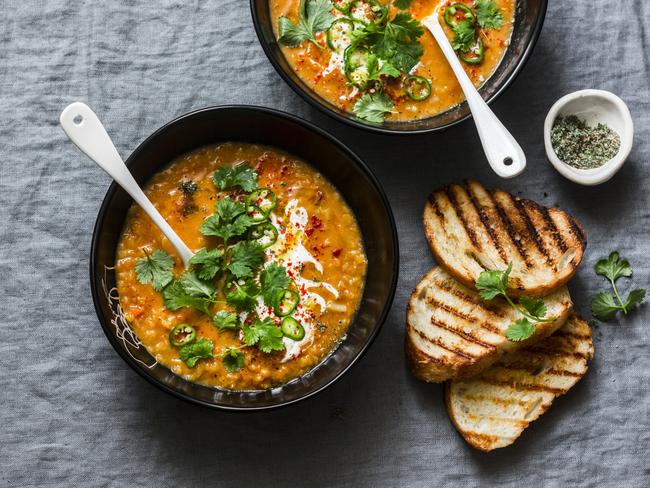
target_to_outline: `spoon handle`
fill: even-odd
[[[72,142],[120,185],[147,214],[176,249],[186,268],[193,253],[174,231],[146,196],[129,171],[96,114],[85,104],[80,102],[74,102],[65,108],[60,116],[60,124]]]
[[[509,178],[519,175],[526,167],[526,158],[521,147],[488,106],[479,93],[461,65],[438,20],[438,12],[425,18],[422,22],[430,31],[436,40],[452,69],[464,93],[474,120],[479,136],[489,163],[494,171],[503,178]]]

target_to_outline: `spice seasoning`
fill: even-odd
[[[560,160],[573,167],[580,169],[590,169],[600,167],[618,153],[620,146],[620,135],[605,124],[600,123],[595,127],[588,126],[585,122],[574,115],[564,117],[560,116],[554,122],[551,133],[551,141],[553,149]]]

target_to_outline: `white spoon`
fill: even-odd
[[[188,267],[189,261],[194,254],[175,232],[146,196],[129,171],[96,114],[85,104],[80,102],[74,102],[65,108],[60,116],[60,123],[65,132],[75,145],[115,180],[136,202],[147,214],[176,249],[185,266]]]
[[[436,40],[452,69],[465,95],[488,161],[494,171],[503,178],[510,178],[518,175],[525,169],[526,159],[522,149],[513,137],[483,100],[461,65],[438,20],[438,7],[435,12],[421,21],[427,27]]]

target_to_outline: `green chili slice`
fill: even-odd
[[[362,89],[365,88],[368,83],[369,72],[368,63],[370,52],[367,48],[350,45],[344,52],[344,71],[347,78],[351,83]]]
[[[190,324],[183,323],[176,326],[170,331],[169,336],[169,340],[170,344],[176,347],[180,347],[192,343],[196,337],[196,331]]]
[[[305,335],[305,331],[303,326],[295,318],[291,317],[286,317],[282,320],[281,327],[282,333],[287,337],[292,340],[299,341],[303,339]]]
[[[277,198],[274,192],[267,188],[259,188],[251,193],[246,200],[246,205],[249,212],[252,212],[256,208],[266,215],[268,215],[275,207],[277,202]]]
[[[480,37],[479,37],[475,46],[471,50],[464,53],[460,53],[459,56],[461,60],[468,64],[478,64],[482,62],[484,58],[484,45]]]
[[[284,317],[290,315],[296,308],[300,302],[300,298],[298,293],[292,290],[286,289],[279,293],[276,299],[276,303],[274,307],[274,311],[276,315],[280,317]]]
[[[347,13],[350,11],[353,1],[354,0],[333,0],[333,4],[335,9],[339,10],[340,12]]]
[[[273,245],[277,241],[279,233],[277,227],[268,221],[263,223],[252,228],[249,232],[249,238],[253,240],[259,244],[263,249],[265,249]]]
[[[334,51],[338,53],[342,52],[345,48],[351,44],[352,40],[352,33],[355,27],[352,20],[346,18],[342,18],[334,21],[328,30],[326,35],[328,46]]]
[[[463,14],[462,20],[468,20],[474,23],[475,21],[475,17],[471,9],[467,6],[463,4],[459,3],[454,3],[446,8],[444,12],[444,17],[445,21],[449,27],[453,28],[457,26],[459,21],[455,18],[459,12]]]
[[[404,81],[404,84],[407,95],[414,101],[422,101],[428,98],[431,94],[431,84],[426,78],[419,76],[412,75],[407,77]]]
[[[247,207],[248,215],[251,219],[253,223],[260,223],[264,222],[268,220],[268,216],[262,210],[255,206]]]

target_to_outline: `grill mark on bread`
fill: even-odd
[[[476,357],[466,352],[457,349],[443,343],[441,339],[438,338],[434,339],[428,336],[418,329],[412,328],[422,339],[456,355],[462,357],[464,360],[471,361],[477,358]]]
[[[505,228],[506,233],[517,250],[527,267],[532,267],[532,262],[527,252],[520,239],[517,239],[516,232],[506,212],[499,202],[493,196],[492,192],[487,192],[492,203],[496,209],[501,221]]]
[[[434,211],[434,212],[439,219],[444,222],[445,220],[444,214],[441,211],[438,205],[438,204],[435,193],[433,193],[429,196],[428,200]]]
[[[465,413],[466,417],[473,420],[482,420],[486,419],[503,423],[512,424],[525,427],[529,425],[529,421],[509,418],[500,416],[486,415],[477,415],[470,413]],[[475,432],[471,432],[470,435],[477,435]],[[478,434],[479,435],[483,434]]]
[[[582,228],[579,224],[575,218],[569,215],[568,218],[570,225],[570,230],[574,236],[578,239],[581,247],[584,247],[586,244],[586,237]]]
[[[577,351],[568,351],[560,349],[554,350],[549,349],[545,347],[533,346],[527,350],[534,353],[542,354],[555,357],[572,357],[578,359],[582,359],[587,360],[591,358],[591,354],[584,353]]]
[[[434,281],[434,284],[439,288],[453,295],[457,298],[462,301],[476,306],[481,307],[482,311],[487,312],[494,315],[499,318],[505,318],[507,315],[498,309],[489,307],[486,303],[472,297],[464,293],[460,290],[444,282]]]
[[[494,378],[482,377],[480,381],[494,386],[507,387],[515,389],[522,389],[528,391],[535,391],[546,392],[558,395],[565,393],[565,389],[549,387],[551,386],[517,382],[513,380],[499,380]]]
[[[555,338],[559,338],[564,337],[572,338],[578,340],[587,340],[591,339],[591,334],[581,334],[574,332],[559,330],[551,337]]]
[[[487,349],[495,350],[495,346],[491,344],[482,341],[471,334],[465,332],[455,328],[448,324],[432,316],[431,319],[431,324],[442,329],[446,330],[451,333],[460,337],[469,342],[473,343]]]
[[[449,200],[458,218],[461,222],[463,226],[468,237],[474,246],[479,250],[481,250],[481,246],[474,231],[468,224],[466,220],[463,212],[451,190],[451,186],[446,186],[443,190],[445,194]]]
[[[458,310],[453,307],[443,303],[430,296],[426,297],[427,302],[431,305],[439,308],[451,314],[468,322],[477,324],[480,327],[493,333],[497,334],[501,334],[501,331],[497,328],[488,323],[474,317],[469,314],[462,312]]]
[[[521,199],[514,198],[512,195],[508,194],[508,195],[524,222],[530,238],[532,240],[539,251],[545,258],[550,267],[552,265],[554,270],[553,262],[549,252],[546,248],[535,227],[526,209],[526,206]]]
[[[548,209],[539,205],[534,204],[538,211],[540,211],[543,218],[546,223],[548,229],[555,240],[562,253],[564,253],[569,249],[561,233],[557,227],[550,215]]]
[[[565,376],[575,377],[579,378],[583,376],[584,372],[574,372],[569,370],[563,369],[550,368],[546,370],[539,367],[544,365],[542,364],[530,364],[512,363],[508,364],[498,363],[494,367],[511,371],[522,371],[530,374],[538,378],[542,378],[546,375]]]
[[[469,199],[476,211],[483,226],[487,232],[491,240],[503,262],[507,264],[508,260],[505,250],[499,241],[498,236],[493,227],[489,224],[489,220],[486,214],[476,197],[467,181],[464,182],[464,190],[467,194]]]
[[[495,396],[477,395],[465,395],[462,397],[466,400],[477,402],[478,401],[485,401],[499,405],[506,406],[511,404],[515,404],[526,408],[530,406],[533,402],[521,400],[515,398],[509,399],[504,399],[500,397]]]

